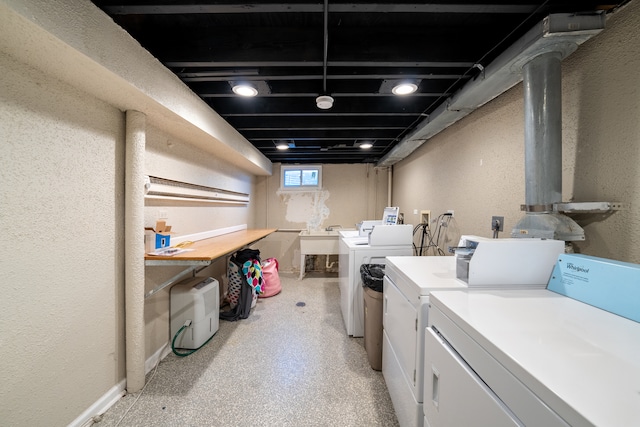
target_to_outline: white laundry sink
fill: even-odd
[[[300,241],[300,246],[301,254],[338,254],[338,242],[340,236],[338,230],[320,230],[316,231],[310,230],[305,230],[299,233]]]
[[[314,254],[317,255],[337,255],[339,252],[339,241],[340,235],[338,230],[304,230],[299,233],[300,241],[300,257],[301,261],[300,274],[300,279],[304,278],[305,270],[305,256]]]

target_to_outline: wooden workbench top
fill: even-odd
[[[158,261],[162,260],[173,261],[211,261],[231,253],[263,238],[276,231],[278,229],[247,229],[197,241],[184,248],[192,250],[169,256],[157,256],[145,254],[145,260],[151,260]]]

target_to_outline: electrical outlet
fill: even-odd
[[[164,210],[160,210],[158,213],[158,218],[161,219],[168,219],[168,212]]]
[[[491,230],[496,230],[496,225],[498,225],[498,227],[497,231],[503,231],[504,227],[504,217],[502,216],[492,216],[491,225]]]
[[[449,215],[450,213],[453,218],[454,216],[454,210],[448,210],[447,212]]]
[[[426,224],[430,224],[431,218],[431,211],[429,210],[420,210],[421,218],[420,222]]]

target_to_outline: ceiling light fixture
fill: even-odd
[[[381,82],[379,90],[379,94],[392,94],[400,96],[408,95],[417,91],[422,80],[413,78],[405,78],[398,79],[385,79]]]
[[[246,97],[253,97],[257,95],[258,94],[258,90],[254,87],[246,84],[237,84],[239,85],[234,85],[232,88],[233,92],[237,94],[238,95]]]
[[[295,148],[295,142],[292,140],[277,140],[273,142],[275,143],[275,145],[278,150],[286,150],[290,148]]]
[[[323,109],[328,109],[332,108],[334,100],[331,96],[325,95],[316,98],[316,104],[318,108]]]
[[[370,149],[373,145],[372,143],[368,142],[363,142],[365,143],[362,143],[358,146],[362,149]]]
[[[404,82],[406,83],[401,83],[393,87],[392,92],[393,94],[401,96],[403,95],[407,95],[415,92],[418,88],[417,84],[412,83],[408,83]]]

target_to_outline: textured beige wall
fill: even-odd
[[[145,173],[149,175],[184,182],[250,194],[252,193],[252,176],[211,154],[189,144],[153,126],[148,126],[146,138]],[[253,206],[234,206],[218,204],[208,204],[185,202],[145,200],[145,226],[151,226],[165,214],[167,223],[171,225],[176,237],[183,235],[245,224],[252,228],[252,218]],[[170,286],[145,300],[145,330],[146,336],[145,351],[147,360],[171,340],[169,322]],[[146,267],[145,272],[145,292],[148,292],[185,269],[185,267]],[[226,267],[224,257],[200,272],[199,276],[212,276],[218,280],[222,292]]]
[[[585,230],[587,241],[576,244],[576,250],[586,254],[640,263],[640,123],[640,3],[633,2],[608,20],[606,30],[582,46],[563,63],[563,201],[607,201],[628,203],[629,209],[606,215],[581,215],[574,217]],[[522,215],[518,207],[524,203],[524,130],[522,85],[518,85],[427,142],[408,158],[394,166],[393,202],[405,212],[411,212],[415,209],[430,209],[435,216],[453,208],[460,233],[491,236],[490,224],[492,215],[505,216],[505,238]]]
[[[274,257],[278,258],[281,269],[285,271],[299,271],[300,263],[298,230],[310,228],[323,229],[331,225],[340,225],[344,228],[355,228],[355,224],[364,219],[380,219],[387,202],[388,176],[387,168],[375,168],[369,164],[322,165],[323,173],[323,190],[318,192],[285,192],[279,190],[281,164],[274,164],[272,177],[257,177],[255,194],[257,214],[256,227],[275,228],[295,231],[279,231],[258,244],[262,257]]]
[[[0,223],[9,244],[1,246],[0,267],[5,301],[10,301],[0,318],[0,357],[7,375],[0,385],[0,412],[6,425],[67,425],[125,378],[124,334],[124,247],[124,113],[93,97],[0,53],[0,131],[2,146],[0,153]],[[253,176],[150,125],[147,131],[145,171],[151,175],[252,194]],[[145,208],[145,225],[152,225],[163,210],[179,235],[242,224],[253,226],[253,200],[248,207],[206,206],[180,203],[148,204]],[[169,341],[169,288],[145,300],[145,359],[149,358]],[[145,286],[147,292],[185,268],[180,267],[148,267]],[[224,258],[199,274],[213,276],[222,282],[225,266]]]
[[[124,279],[123,266],[124,116],[120,111],[17,62],[12,58],[0,53],[0,218],[4,244],[0,246],[0,272],[4,302],[0,320],[0,359],[2,363],[3,379],[0,383],[0,412],[3,425],[67,425],[124,377]]]
[[[5,308],[0,316],[0,357],[5,375],[0,385],[0,425],[53,425],[84,424],[86,418],[104,409],[121,393],[125,375],[124,262],[124,114],[120,108],[135,98],[143,99],[139,105],[149,107],[149,98],[140,91],[26,19],[17,15],[4,3],[0,3],[0,134],[0,225],[5,232],[0,267]],[[254,169],[255,159],[238,161],[247,168],[234,167],[228,156],[242,157],[242,150],[224,151],[225,161],[214,148],[204,149],[208,138],[190,125],[176,126],[176,116],[161,110],[174,121],[165,121],[163,131],[150,125],[147,143],[149,149],[146,166],[150,173],[169,178],[252,193],[252,173],[239,170]],[[253,224],[255,209],[252,205],[236,209],[164,206],[180,231],[185,233],[244,223]],[[168,292],[162,292],[145,302],[145,345],[147,358],[168,341]],[[75,16],[70,9],[88,10],[92,20],[97,9],[88,2],[33,2],[10,2],[30,9],[27,16],[54,30],[62,16]],[[88,43],[79,47],[86,50],[97,41],[114,49],[123,47],[93,26],[90,32],[73,33],[88,22],[74,21],[74,25],[63,25],[62,32]],[[167,98],[179,103],[187,88],[159,83],[170,72],[161,70],[152,80]],[[174,268],[147,269],[146,285],[147,291],[177,272]],[[126,66],[162,67],[147,55],[139,61],[126,61]],[[152,223],[159,207],[147,207],[144,218]],[[218,262],[202,274],[221,275],[222,268]],[[205,122],[212,132],[219,130],[217,119]],[[38,9],[39,5],[57,10],[50,16]],[[227,136],[228,126],[221,126],[219,137]],[[117,28],[110,20],[98,19],[100,23]],[[183,140],[168,136],[170,127],[172,136],[183,132]],[[102,57],[105,51],[96,47],[95,56]],[[149,115],[151,125],[163,120]],[[188,111],[197,114],[203,103],[197,100],[199,107]],[[190,102],[176,106],[187,110]],[[206,121],[207,114],[197,116]]]

